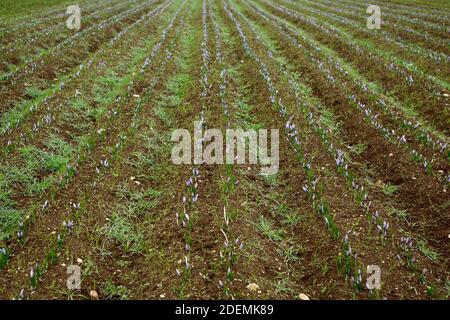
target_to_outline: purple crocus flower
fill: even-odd
[[[67,222],[65,221],[63,222],[63,226],[67,228],[69,232],[72,230],[74,224],[72,220],[68,220]]]
[[[348,233],[346,233],[344,237],[344,242],[347,243],[348,243],[349,237],[348,238]]]

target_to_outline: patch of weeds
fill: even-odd
[[[284,217],[284,216],[288,215],[291,211],[290,207],[285,203],[284,202],[280,204],[275,208],[275,210],[276,212],[280,214],[280,215]]]
[[[428,286],[427,285],[427,289],[426,291],[427,295],[430,299],[434,297],[435,297],[436,293],[436,290],[434,286],[432,285]]]
[[[170,94],[166,95],[163,95],[158,103],[158,106],[163,108],[165,107],[169,107],[173,108],[179,106],[183,102],[184,98],[188,92],[191,83],[191,79],[189,75],[182,73],[180,73],[169,78],[167,83],[167,87],[166,87]]]
[[[18,183],[25,187],[27,194],[39,194],[50,188],[54,182],[54,177],[50,176],[44,176],[41,181],[40,179],[43,174],[54,173],[59,171],[66,170],[74,154],[74,150],[72,146],[56,135],[50,135],[44,143],[46,150],[39,149],[35,146],[26,146],[19,149],[20,154],[25,162],[25,165],[21,167],[13,167],[1,168],[0,172],[4,170],[7,183],[10,186]]]
[[[279,279],[275,285],[275,292],[277,293],[281,293],[294,294],[295,292],[295,291],[292,287],[293,283],[288,278],[284,276],[280,280]]]
[[[327,109],[323,109],[321,113],[321,118],[320,116],[319,122],[325,126],[325,127],[330,129],[333,132],[337,132],[339,129],[339,125],[336,121],[333,112]]]
[[[99,86],[95,88],[95,100],[101,105],[109,105],[113,103],[117,97],[123,94],[126,89],[127,85],[130,81],[131,75],[127,75],[121,78],[120,78],[115,75],[113,70],[110,71],[111,75],[104,76],[98,79]]]
[[[417,247],[420,252],[425,256],[430,259],[430,260],[435,261],[437,260],[439,256],[438,253],[435,252],[430,249],[427,244],[424,240],[421,240],[417,242]]]
[[[36,194],[41,194],[43,193],[50,188],[53,184],[53,179],[49,178],[47,178],[41,181],[35,181],[31,184],[29,186],[27,190],[27,194],[31,195]]]
[[[111,279],[108,279],[105,284],[103,290],[105,295],[107,299],[114,299],[125,300],[129,299],[129,290],[125,287],[121,285],[115,285]]]
[[[121,199],[127,200],[126,203],[120,206],[120,212],[128,218],[135,218],[140,215],[144,214],[150,209],[155,207],[159,202],[160,191],[150,188],[144,192],[132,190],[127,183],[119,186],[116,192],[117,196]]]
[[[278,186],[279,182],[278,177],[277,175],[263,175],[263,180],[265,184],[271,187],[274,187]]]
[[[11,201],[10,197],[12,193],[11,190],[4,190],[0,189],[0,204],[5,205],[11,204],[12,203],[12,199]]]
[[[294,262],[298,260],[299,249],[295,246],[291,246],[288,244],[282,244],[279,246],[278,253],[282,256],[283,256],[285,262]]]
[[[259,230],[266,236],[273,241],[279,241],[283,240],[285,236],[283,231],[282,230],[278,230],[273,228],[273,223],[263,216],[260,216],[258,227]]]
[[[283,223],[290,226],[294,226],[298,224],[300,222],[304,220],[304,218],[295,212],[285,203],[282,203],[277,205],[274,209],[275,212],[279,214],[284,218],[282,222]]]
[[[132,261],[124,260],[120,259],[122,260],[118,260],[117,263],[118,267],[122,268],[126,268],[130,266],[131,262]]]
[[[116,242],[123,248],[125,252],[136,253],[142,253],[144,240],[142,234],[136,228],[135,224],[126,219],[126,218],[123,214],[119,212],[115,212],[109,222],[99,229],[99,233]]]
[[[25,168],[21,168],[17,166],[5,166],[1,168],[0,167],[0,171],[3,172],[2,188],[6,188],[6,186],[8,186],[16,184],[26,184],[30,183],[33,179],[31,169],[26,167]]]
[[[0,240],[6,240],[10,238],[16,231],[19,224],[23,218],[23,211],[12,208],[0,206]]]
[[[305,220],[306,219],[302,216],[296,213],[296,212],[291,211],[285,215],[284,216],[285,219],[281,222],[290,226],[294,226]]]
[[[89,134],[84,135],[79,137],[76,137],[75,139],[80,147],[80,149],[83,149],[91,151],[95,145],[96,141],[96,138],[93,136]]]
[[[389,183],[388,184],[384,184],[381,188],[382,192],[387,196],[391,196],[393,194],[398,190],[398,186],[393,185]]]
[[[30,167],[36,170],[45,170],[53,172],[56,172],[68,164],[74,152],[74,150],[72,146],[59,137],[55,135],[50,135],[46,140],[45,144],[49,151],[46,151],[39,149],[34,146],[27,146],[20,149],[21,154],[22,154]]]
[[[400,220],[407,221],[409,220],[410,216],[409,212],[406,210],[398,209],[392,206],[389,206],[388,209],[388,213],[392,216]]]
[[[365,152],[367,148],[367,144],[361,143],[354,145],[350,147],[351,152],[359,156]]]
[[[166,126],[171,127],[172,122],[171,117],[164,108],[160,107],[156,107],[155,109],[154,107],[154,113]]]
[[[149,169],[153,167],[155,164],[155,160],[150,156],[146,153],[140,152],[141,151],[136,151],[133,155],[134,158],[136,158],[132,160],[132,164],[136,166],[137,168],[141,169],[145,169],[145,168]]]
[[[98,272],[97,265],[96,267],[95,262],[88,258],[83,261],[83,276],[86,277],[92,276],[93,274],[97,274]]]
[[[55,292],[58,295],[64,297],[68,300],[82,299],[86,299],[86,296],[85,296],[79,292],[79,291],[66,288],[64,289],[56,289]]]
[[[238,112],[237,113],[237,117],[241,120],[242,124],[241,122],[242,127],[247,128],[248,125],[256,122],[255,120],[255,116],[251,113],[253,109],[253,107],[245,102],[241,100],[237,101],[237,108]]]
[[[32,86],[33,87],[26,87],[25,91],[27,95],[34,99],[35,98],[42,94],[42,90],[36,87]]]

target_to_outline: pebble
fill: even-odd
[[[80,258],[77,258],[77,262],[80,264],[84,261]]]
[[[91,299],[98,300],[99,298],[98,294],[96,290],[91,290],[89,294]]]
[[[251,284],[247,285],[247,289],[253,292],[255,292],[259,290],[260,288],[257,284],[253,283],[249,283]]]
[[[308,296],[302,293],[299,294],[299,299],[302,300],[310,300]]]

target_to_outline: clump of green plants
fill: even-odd
[[[393,194],[398,190],[398,186],[387,183],[389,184],[384,184],[382,187],[382,191],[385,195],[389,196]]]
[[[117,285],[113,283],[114,282],[110,279],[109,278],[104,286],[104,294],[106,295],[107,299],[114,299],[125,300],[129,299],[129,290],[125,287],[121,285]]]
[[[9,258],[7,250],[3,247],[4,248],[0,248],[0,270],[4,268],[5,267],[7,263]]]
[[[435,261],[438,259],[438,254],[429,248],[426,242],[422,240],[421,240],[417,242],[417,247],[420,252],[425,256],[430,259],[430,260]]]
[[[271,240],[277,242],[275,241],[280,241],[284,239],[285,235],[283,231],[281,230],[275,229],[273,226],[273,222],[272,222],[263,216],[260,216],[258,227],[261,232],[265,235]]]

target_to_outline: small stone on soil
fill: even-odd
[[[91,299],[98,300],[99,298],[98,294],[96,290],[91,290],[89,294]]]
[[[260,288],[257,284],[253,283],[252,283],[248,285],[247,284],[247,289],[253,292],[255,292],[259,290]]]
[[[302,293],[299,294],[299,299],[302,300],[310,300],[308,296]]]

